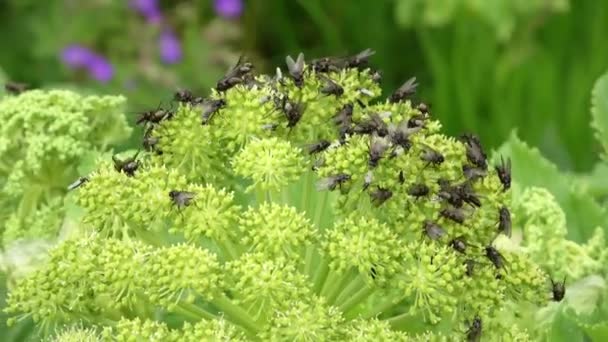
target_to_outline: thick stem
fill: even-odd
[[[313,271],[314,255],[314,247],[310,245],[309,244],[306,248],[304,262],[303,273],[308,277],[312,279],[313,279],[314,275],[312,269]]]
[[[406,312],[401,314],[400,314],[387,319],[385,320],[395,329],[400,330],[409,325],[416,316]]]
[[[327,263],[322,255],[320,255],[319,263],[317,264],[317,268],[313,278],[313,289],[315,293],[320,294],[322,289],[324,285],[329,272],[329,268]]]
[[[323,192],[319,201],[317,201],[317,206],[316,204],[315,211],[314,220],[313,222],[315,226],[319,229],[321,229],[321,221],[326,208],[326,204],[329,193],[328,191],[323,191]]]
[[[367,312],[362,313],[361,317],[365,319],[367,319],[375,317],[379,315],[396,306],[401,300],[397,300],[393,298],[390,299],[385,301],[377,305],[370,310],[366,311]],[[352,318],[350,314],[350,313],[345,315],[346,318]]]
[[[218,246],[219,246],[223,253],[227,258],[225,259],[236,260],[240,254],[237,250],[237,246],[235,246],[233,242],[228,239],[223,239],[225,240],[218,240],[216,241]]]
[[[342,312],[347,313],[353,308],[368,298],[376,289],[367,285],[360,289],[352,296],[345,302],[339,306]]]
[[[335,271],[330,273],[326,280],[326,281],[320,294],[325,297],[330,305],[334,303],[337,296],[343,288],[344,284],[351,278],[352,274],[350,271],[344,274],[338,274]]]
[[[242,326],[248,330],[253,333],[258,332],[260,329],[255,321],[244,309],[230,301],[231,300],[224,296],[221,296],[214,299],[211,303],[224,313],[227,317],[235,323]]]
[[[190,303],[181,302],[174,306],[171,310],[175,312],[189,318],[197,320],[206,319],[216,319],[217,316],[198,306]]]
[[[165,245],[165,243],[162,238],[160,238],[157,233],[156,235],[154,232],[143,229],[136,228],[135,229],[136,225],[130,225],[138,238],[142,240],[151,245],[159,247]]]
[[[366,284],[360,275],[358,275],[354,280],[349,283],[338,296],[336,302],[336,304],[340,305],[347,301],[350,296],[354,293],[366,286]]]

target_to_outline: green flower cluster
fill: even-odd
[[[2,232],[2,245],[6,247],[19,239],[51,239],[56,237],[62,225],[65,212],[63,201],[69,184],[75,180],[97,154],[105,152],[111,145],[127,137],[131,131],[122,112],[125,101],[123,96],[83,96],[67,90],[30,90],[15,96],[5,96],[0,101],[0,184],[0,232]]]
[[[551,193],[543,188],[532,187],[525,190],[518,198],[516,212],[520,214],[516,221],[523,231],[524,245],[535,262],[552,274],[555,279],[560,281],[564,278],[571,280],[579,279],[592,274],[603,273],[608,257],[608,250],[604,249],[605,243],[604,231],[600,227],[596,227],[591,238],[584,244],[578,244],[566,238],[567,231],[565,214]]]
[[[79,233],[53,247],[47,260],[28,275],[16,281],[7,298],[7,310],[16,321],[33,318],[47,334],[59,329],[54,340],[181,341],[253,340],[274,341],[383,341],[504,340],[526,340],[527,334],[506,324],[505,312],[514,305],[541,305],[550,300],[550,280],[523,250],[499,242],[511,234],[509,164],[489,165],[479,139],[469,134],[456,139],[443,135],[425,103],[414,104],[411,99],[417,84],[411,79],[386,100],[378,102],[380,73],[366,66],[369,50],[345,59],[319,59],[306,64],[288,58],[288,70],[269,76],[252,76],[250,63],[238,64],[205,100],[183,91],[175,95],[180,107],[140,118],[146,126],[144,146],[149,152],[102,162],[73,193],[83,213]]]

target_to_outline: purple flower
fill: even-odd
[[[87,69],[92,77],[100,82],[105,83],[111,80],[113,76],[114,72],[112,64],[104,57],[99,55],[95,55],[88,64]]]
[[[176,63],[180,61],[182,57],[182,53],[181,44],[178,38],[172,31],[168,30],[164,30],[161,34],[159,38],[159,42],[160,56],[163,62],[168,64],[172,64]]]
[[[89,64],[91,60],[95,55],[92,51],[85,47],[77,45],[69,45],[62,51],[61,58],[64,63],[73,68],[83,67]]]
[[[151,23],[159,23],[162,19],[162,14],[159,9],[157,0],[130,0],[129,4],[132,9],[139,12],[143,16]]]
[[[61,56],[62,61],[69,67],[73,69],[83,69],[87,70],[91,77],[103,83],[110,81],[112,79],[114,72],[113,67],[109,61],[104,57],[83,46],[77,45],[69,45],[62,51]]]
[[[242,14],[243,8],[243,4],[242,0],[214,0],[214,7],[217,14],[221,16],[229,19],[233,19],[238,17]]]

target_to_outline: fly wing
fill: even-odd
[[[362,60],[366,60],[367,59],[376,53],[375,51],[369,48],[366,49],[360,52],[356,55],[356,59],[360,61]]]
[[[398,88],[398,92],[403,94],[404,95],[410,95],[415,93],[417,88],[418,84],[416,81],[416,77],[412,77],[406,81],[402,86]]]
[[[328,190],[335,187],[336,183],[336,181],[335,177],[327,177],[321,179],[317,181],[316,187],[318,191],[321,191]]]
[[[304,65],[304,56],[301,52],[298,56],[297,61],[296,60],[295,62],[291,56],[287,56],[285,60],[289,71],[292,75],[296,74],[300,74],[302,72]]]

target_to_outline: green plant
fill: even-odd
[[[526,312],[550,300],[548,277],[522,248],[514,248],[508,238],[499,235],[498,212],[510,205],[509,183],[481,160],[471,156],[478,143],[472,135],[463,142],[439,133],[442,125],[420,111],[411,101],[374,101],[381,91],[368,70],[347,69],[327,74],[345,90],[341,96],[321,94],[328,81],[307,67],[302,87],[296,87],[290,77],[276,78],[260,75],[222,93],[214,91],[209,100],[181,104],[172,114],[148,131],[148,137],[158,139],[151,152],[142,154],[132,176],[120,165],[102,158],[96,170],[67,198],[81,211],[80,222],[32,271],[13,277],[5,312],[12,314],[11,323],[34,320],[41,332],[60,341],[112,339],[121,340],[246,340],[436,340],[477,335],[473,322],[482,322],[481,335],[490,340],[527,340],[538,332],[509,325],[517,317],[502,309],[516,307]],[[441,211],[453,205],[464,213],[464,224],[441,216]],[[475,162],[482,177],[465,178],[462,167]],[[307,154],[309,142],[326,141],[324,152]],[[221,98],[227,103],[210,112],[209,104]],[[428,193],[418,190],[422,185],[428,187]]]

